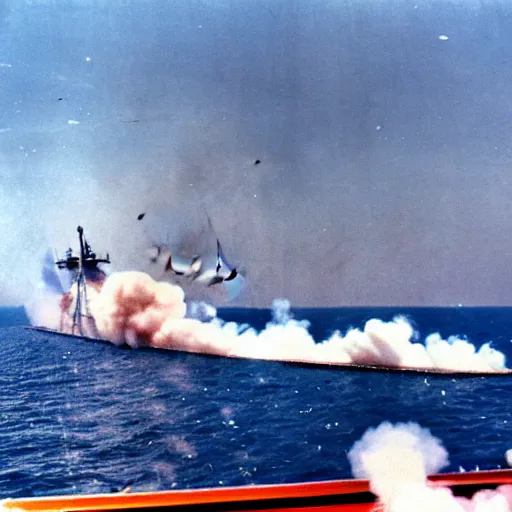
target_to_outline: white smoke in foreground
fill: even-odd
[[[512,512],[512,485],[503,485],[494,490],[480,490],[471,499],[454,496],[450,489],[437,487],[427,481],[427,475],[436,473],[448,464],[448,454],[439,440],[431,435],[429,431],[414,423],[392,425],[386,421],[377,427],[368,429],[361,439],[354,444],[348,455],[354,477],[369,479],[371,491],[378,496],[383,512]]]
[[[389,323],[374,319],[367,321],[363,329],[350,329],[344,336],[338,331],[321,343],[316,343],[308,331],[309,322],[294,320],[290,314],[290,303],[285,300],[274,301],[273,319],[260,333],[246,325],[226,323],[215,317],[216,309],[204,303],[192,303],[187,306],[182,288],[165,282],[156,282],[147,274],[140,272],[119,272],[109,276],[97,293],[89,293],[90,310],[94,317],[98,335],[118,345],[126,342],[133,347],[147,346],[234,357],[305,362],[321,364],[349,364],[488,372],[505,370],[505,355],[486,344],[477,351],[471,343],[455,337],[444,340],[436,333],[426,337],[425,345],[413,342],[414,330],[404,317],[398,317]]]

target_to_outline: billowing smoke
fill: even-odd
[[[340,346],[351,361],[358,364],[382,365],[394,367],[439,368],[450,370],[485,371],[505,369],[505,358],[504,354],[485,344],[477,351],[475,346],[467,341],[453,335],[444,341],[438,333],[429,335],[425,341],[425,345],[411,342],[414,335],[413,328],[404,317],[397,316],[392,322],[387,323],[377,319],[371,319],[366,323],[363,331],[356,329],[351,329],[343,336],[338,332],[334,333],[323,345],[327,351],[336,351]]]
[[[105,283],[97,297],[90,301],[91,310],[96,322],[97,329],[104,337],[116,344],[122,344],[126,342],[132,346],[151,344],[154,338],[158,336],[165,324],[184,318],[186,311],[186,307],[183,290],[178,286],[154,281],[151,277],[146,274],[138,272],[114,273]]]
[[[40,280],[34,285],[32,294],[30,298],[25,304],[25,311],[32,325],[41,325],[50,328],[56,329],[60,328],[61,310],[60,306],[64,290],[58,278],[58,275],[54,269],[54,263],[51,251],[47,251],[42,261],[42,266]]]
[[[290,313],[290,302],[281,299],[274,302],[272,321],[260,332],[246,325],[224,322],[215,316],[216,310],[203,303],[192,303],[187,307],[183,290],[177,285],[155,281],[147,274],[140,272],[118,272],[108,277],[102,286],[88,287],[88,301],[98,335],[116,344],[128,343],[132,347],[146,346],[235,357],[328,364],[350,364],[485,372],[497,372],[506,369],[504,354],[484,344],[478,351],[470,342],[454,337],[444,340],[437,334],[428,335],[424,344],[413,342],[414,330],[404,317],[398,317],[389,323],[374,319],[367,321],[363,330],[352,328],[344,335],[338,332],[318,344],[308,331],[309,322],[295,320]],[[66,316],[69,321],[76,291],[72,288]]]
[[[375,429],[369,428],[360,441],[356,442],[348,454],[354,477],[358,478],[369,479],[371,483],[371,489],[385,504],[389,504],[395,492],[398,485],[424,485],[427,475],[436,473],[448,464],[448,454],[439,440],[433,437],[428,431],[413,423],[392,425],[386,422]],[[392,467],[393,471],[388,470]]]
[[[285,299],[275,299],[272,304],[272,323],[275,324],[285,325],[289,323],[293,318],[290,313],[290,309],[291,305],[289,300]],[[300,324],[306,328],[309,327],[309,323],[304,321]]]
[[[448,464],[448,454],[440,440],[432,436],[430,432],[414,423],[392,425],[385,421],[376,428],[370,428],[347,454],[352,467],[352,472],[355,477],[369,479],[371,491],[378,496],[384,512],[508,512],[512,510],[512,485],[503,485],[494,490],[482,490],[473,495],[472,499],[457,497],[447,488],[436,487],[427,481],[427,475],[437,472]]]
[[[203,301],[192,301],[187,303],[187,317],[196,319],[205,322],[210,321],[216,318],[217,312],[215,307]]]

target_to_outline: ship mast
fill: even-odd
[[[91,319],[90,326],[95,331],[94,319],[90,311],[87,296],[87,278],[95,280],[99,277],[102,278],[106,275],[97,265],[101,263],[110,263],[108,253],[106,258],[98,258],[91,248],[84,236],[82,227],[78,225],[77,230],[79,236],[80,252],[78,257],[73,256],[71,248],[67,251],[66,258],[56,261],[57,268],[69,270],[74,274],[73,282],[77,285],[75,304],[75,308],[73,314],[72,334],[83,336],[91,335],[84,332],[83,317]],[[96,331],[92,335],[97,336]]]
[[[82,323],[82,298],[87,308],[86,288],[85,284],[84,267],[83,263],[85,258],[84,242],[83,237],[83,228],[78,225],[77,232],[79,233],[80,251],[79,263],[77,277],[77,293],[75,310],[73,316],[73,320],[72,333],[75,334],[75,328],[78,327],[78,334],[83,336]]]

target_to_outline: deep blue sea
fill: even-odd
[[[442,440],[450,455],[449,471],[505,467],[504,452],[512,447],[510,394],[512,377],[453,378],[446,376],[354,372],[293,366],[285,363],[210,357],[174,352],[122,349],[106,343],[84,341],[23,330],[26,320],[21,310],[0,310],[0,369],[0,498],[117,491],[128,485],[135,491],[198,487],[294,482],[352,477],[346,453],[369,427],[375,427],[383,421],[417,422]],[[349,326],[362,327],[372,317],[390,320],[398,313],[407,315],[422,336],[434,332],[465,335],[478,346],[490,340],[512,360],[512,308],[355,308],[341,309],[292,310],[296,318],[311,320],[310,332],[320,341],[335,329],[346,330]],[[219,309],[218,316],[262,329],[271,316],[270,310]]]

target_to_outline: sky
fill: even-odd
[[[96,252],[110,252],[112,270],[146,270],[145,249],[152,243],[167,243],[185,250],[214,251],[215,236],[204,237],[207,211],[227,257],[247,274],[247,290],[233,305],[268,307],[274,298],[285,297],[295,306],[410,305],[509,305],[512,301],[512,280],[508,274],[512,255],[512,178],[511,155],[512,9],[505,1],[305,0],[176,0],[0,0],[0,305],[21,305],[33,292],[45,249],[76,247],[76,226],[81,224]],[[195,288],[186,291],[189,297],[221,301],[214,291]],[[137,214],[147,212],[144,222],[137,222]]]

